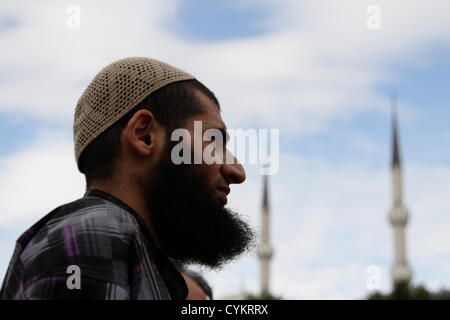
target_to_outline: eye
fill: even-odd
[[[211,138],[212,143],[218,143],[216,142],[220,141],[221,137],[219,137],[215,135],[214,134]]]

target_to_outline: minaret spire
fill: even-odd
[[[399,152],[398,133],[398,119],[397,112],[398,114],[397,107],[397,97],[395,93],[394,92],[391,96],[391,104],[392,132],[392,149],[393,147],[392,154],[392,167],[396,166],[400,166],[400,156]]]
[[[263,182],[263,193],[262,206],[261,229],[261,240],[258,249],[258,254],[260,262],[261,290],[261,297],[266,297],[270,295],[269,282],[269,272],[270,262],[273,252],[270,239],[269,200],[268,183],[268,175],[264,175]]]
[[[391,97],[392,127],[392,165],[391,169],[392,181],[392,208],[389,213],[389,219],[394,231],[394,254],[395,260],[391,272],[394,285],[401,282],[409,283],[411,279],[412,273],[408,265],[406,255],[406,246],[405,231],[408,220],[408,212],[403,204],[402,185],[402,167],[401,163],[398,130],[397,107],[397,98],[394,92]]]

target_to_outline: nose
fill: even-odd
[[[244,169],[242,165],[240,163],[233,155],[229,154],[233,159],[233,163],[226,163],[226,162],[221,165],[221,168],[222,174],[228,184],[240,184],[244,182],[246,178],[246,174]]]

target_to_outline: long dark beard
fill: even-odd
[[[141,181],[141,188],[146,194],[147,204],[150,209],[152,226],[159,244],[163,250],[174,262],[182,264],[200,264],[212,268],[219,268],[254,245],[255,234],[251,227],[236,213],[225,207],[220,200],[213,196],[215,190],[208,185],[206,177],[202,176],[198,165],[174,165],[170,158],[170,148],[167,148],[152,177],[145,181]]]

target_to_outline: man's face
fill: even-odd
[[[245,180],[245,173],[242,166],[238,163],[229,164],[223,163],[205,164],[174,164],[171,158],[172,147],[179,142],[166,141],[166,146],[161,155],[160,160],[150,175],[139,178],[139,184],[144,195],[151,215],[150,219],[159,244],[169,257],[180,263],[198,263],[214,268],[219,267],[243,252],[253,243],[254,234],[251,228],[234,212],[225,207],[230,184],[241,183]],[[203,132],[211,128],[226,129],[216,105],[203,94],[199,94],[199,100],[205,112],[189,118],[186,124],[186,128],[194,140],[194,121],[202,121]],[[213,142],[204,140],[203,147]],[[195,142],[192,140],[192,150]]]
[[[221,117],[220,113],[215,103],[202,93],[198,92],[196,94],[200,103],[203,107],[204,111],[200,114],[190,117],[185,124],[185,129],[189,131],[191,139],[191,163],[194,163],[196,155],[202,160],[202,164],[192,164],[193,169],[203,173],[203,179],[205,179],[205,183],[209,184],[211,191],[210,196],[218,200],[222,201],[224,205],[227,203],[227,196],[230,191],[230,184],[240,184],[244,182],[246,178],[245,171],[243,167],[237,160],[226,148],[227,132],[227,128]],[[213,155],[217,156],[222,161],[219,163],[206,164],[203,160],[202,156],[208,145],[213,145],[215,144],[217,148]],[[223,132],[221,145],[215,141],[210,141],[202,139],[205,132],[215,130],[216,133]],[[201,135],[195,136],[195,126],[201,127]],[[225,163],[225,156],[233,160],[232,163]],[[200,143],[203,148],[195,148],[195,143]]]

